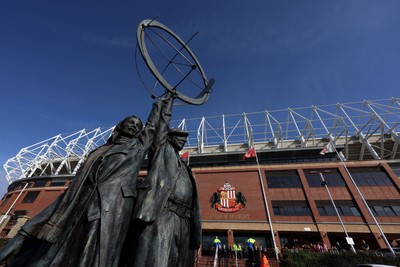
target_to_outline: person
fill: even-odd
[[[369,250],[369,246],[364,239],[363,241],[362,239],[362,243],[361,246],[363,251],[368,251]]]
[[[220,248],[221,248],[221,242],[219,238],[218,237],[217,235],[213,241],[213,246],[215,249],[216,251],[217,247]]]
[[[230,246],[231,256],[233,258],[238,258],[238,247],[236,243],[234,243]]]
[[[153,146],[149,152],[149,167],[148,174],[145,180],[149,186],[138,192],[138,197],[133,218],[139,221],[135,236],[130,238],[137,242],[133,247],[134,260],[128,265],[138,267],[155,266],[178,267],[190,266],[191,254],[200,247],[201,233],[201,217],[197,189],[194,177],[190,168],[180,158],[179,153],[185,145],[188,135],[185,131],[175,128],[170,129],[168,123],[160,123],[156,139]]]
[[[342,252],[344,250],[340,243],[338,242],[336,242],[336,247],[339,252]]]
[[[160,100],[154,104],[144,130],[141,120],[135,116],[128,117],[123,120],[115,127],[111,136],[105,144],[92,151],[72,181],[68,189],[52,204],[23,226],[15,238],[11,239],[0,251],[0,262],[7,260],[7,266],[86,266],[113,267],[118,266],[121,251],[129,226],[129,221],[136,196],[136,179],[145,156],[153,142],[159,120],[165,114],[169,114],[172,107],[172,98],[169,94],[165,99]]]
[[[243,247],[241,243],[239,243],[238,246],[237,250],[238,248],[238,255],[239,259],[242,259],[243,257]]]
[[[247,247],[249,256],[249,260],[252,262],[254,262],[254,256],[255,246],[256,240],[251,237],[249,237],[246,242]]]
[[[264,254],[263,252],[261,266],[264,267],[270,267],[270,265],[265,252]]]

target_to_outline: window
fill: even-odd
[[[373,167],[369,168],[353,168],[349,169],[351,174],[355,181],[358,186],[380,186],[385,185],[389,186],[393,184],[390,178],[387,174],[382,168],[378,167]]]
[[[1,205],[1,206],[5,206],[9,200],[11,198],[12,194],[8,194],[4,200],[3,201]]]
[[[367,202],[374,216],[383,217],[393,217],[400,216],[400,200],[368,200]]]
[[[355,206],[351,206],[349,207],[352,214],[352,216],[361,216],[360,212],[358,210]]]
[[[45,187],[48,180],[37,180],[39,181],[35,181],[33,186],[34,188],[39,187]]]
[[[335,203],[337,209],[340,216],[361,216],[360,213],[353,202],[354,201],[348,200],[336,200]],[[316,203],[320,216],[337,216],[337,214],[332,203],[332,201],[328,200],[317,200]]]
[[[28,192],[24,198],[21,203],[33,203],[36,199],[40,192],[41,191],[34,191],[32,192]]]
[[[274,215],[279,216],[309,216],[311,215],[311,211],[308,206],[306,202],[307,201],[272,201],[272,203]]]
[[[321,172],[326,182],[329,187],[345,187],[346,185],[341,175],[338,171],[337,169],[329,169],[329,172],[323,172],[325,170],[305,170],[305,175],[309,186],[312,187],[321,187],[321,183],[322,181],[319,172]],[[316,173],[311,173],[313,172],[318,172]]]
[[[17,210],[14,212],[14,216],[19,217],[24,216],[29,212],[26,210]]]
[[[56,178],[54,179],[53,179],[50,185],[51,187],[60,186],[64,186],[66,182],[66,179],[64,178]]]
[[[302,187],[299,176],[295,170],[292,170],[288,171],[266,171],[265,173],[267,181],[268,187],[271,188],[302,188]]]
[[[400,177],[400,163],[390,163],[389,165],[397,176]]]

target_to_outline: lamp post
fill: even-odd
[[[345,234],[348,239],[350,238],[348,234],[344,224],[339,213],[334,201],[327,185],[327,182],[324,177],[322,173],[323,172],[319,172],[313,171],[309,173],[317,173],[320,175],[321,181],[321,186],[325,187],[335,211],[338,217]],[[350,248],[356,255],[357,253],[353,245],[354,244],[348,244],[350,245]],[[326,173],[327,173],[331,172],[328,170],[323,171]]]

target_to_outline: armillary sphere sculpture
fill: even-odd
[[[165,93],[165,89],[175,93],[178,99],[188,104],[196,105],[200,105],[206,102],[210,94],[214,79],[207,80],[206,75],[202,67],[192,51],[188,46],[188,42],[197,34],[194,34],[186,43],[168,27],[155,20],[146,19],[141,22],[137,29],[137,46],[146,65],[157,80],[153,88],[146,87],[150,92],[153,98],[157,98],[161,96]],[[162,85],[164,89],[160,90],[158,85]]]

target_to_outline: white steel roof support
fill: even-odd
[[[394,127],[395,127],[400,123],[398,123],[393,127],[392,128],[390,127],[389,126],[375,110],[372,106],[370,101],[364,101],[365,105],[373,112],[375,116],[380,122],[384,127],[388,129],[388,133],[391,135],[395,142],[394,143],[393,148],[391,154],[391,159],[394,159],[396,152],[397,154],[397,149],[398,145],[400,142],[400,137],[398,133],[394,131]],[[383,139],[383,134],[382,137]]]
[[[318,112],[317,108],[314,106],[312,106],[312,109],[318,118],[321,123],[327,134],[328,139],[332,142],[336,151],[336,143],[335,139],[332,134],[332,131],[329,131],[326,126],[319,113]],[[346,159],[342,153],[337,153],[340,158],[344,161],[346,161]],[[346,138],[346,142],[347,144],[347,140]]]
[[[252,128],[247,116],[246,113],[243,113],[243,116],[245,128],[247,139],[247,144],[249,148],[253,147],[254,143],[253,142],[253,137]]]
[[[98,128],[90,132],[83,136],[83,137],[87,137],[91,134],[93,134],[92,138],[88,138],[88,140],[84,147],[83,153],[79,156],[79,160],[77,164],[72,172],[72,174],[76,174],[82,164],[86,158],[86,157],[93,149],[94,148],[98,146],[95,142],[95,140],[99,138],[104,142],[101,143],[105,143],[106,139],[103,137],[107,135],[107,137],[111,135],[115,127],[115,126],[111,128],[103,132],[102,133],[100,128]]]
[[[222,117],[223,129],[223,146],[224,152],[227,152],[227,140],[226,131],[225,120],[225,116],[223,113]]]
[[[399,147],[400,121],[400,98],[387,99],[318,106],[288,109],[229,115],[223,114],[221,127],[221,117],[196,118],[189,121],[183,120],[179,127],[188,127],[191,134],[195,133],[186,146],[197,148],[200,154],[206,151],[213,153],[229,151],[231,145],[237,146],[244,143],[255,145],[263,143],[262,150],[269,149],[296,149],[296,143],[300,135],[301,146],[315,141],[325,137],[336,143],[345,144],[344,159],[356,159],[367,148],[374,159],[400,159]],[[105,143],[107,138],[115,127],[111,127],[104,131],[99,128],[88,132],[78,132],[67,137],[61,136],[58,140],[56,136],[21,149],[17,155],[7,160],[3,166],[5,171],[7,181],[11,183],[17,180],[31,176],[37,176],[44,171],[48,174],[60,175],[61,173],[76,172],[91,150]],[[356,145],[352,137],[357,134],[362,147],[361,151],[349,152],[349,146]],[[301,114],[309,114],[310,110],[312,116],[298,115]],[[322,147],[324,143],[320,142],[315,144]],[[384,150],[388,144],[392,144],[389,149]],[[182,121],[172,123],[176,125]],[[317,114],[318,118],[312,119]]]
[[[292,111],[293,110],[289,108],[288,111],[289,116],[291,117],[297,131],[299,135],[299,139],[301,143],[302,148],[303,147],[306,147],[306,141],[301,131],[300,131],[296,121],[293,115]],[[289,123],[288,124],[289,126]]]
[[[343,112],[343,113],[350,122],[352,125],[356,130],[360,140],[361,141],[363,145],[361,150],[360,157],[362,160],[361,155],[362,154],[363,154],[364,149],[364,145],[366,147],[372,156],[375,160],[379,160],[380,158],[376,151],[375,151],[362,132],[358,130],[358,128],[346,112],[343,108],[343,105],[339,104],[337,104],[337,108]]]
[[[200,124],[197,131],[198,148],[198,152],[201,153],[205,152],[204,151],[204,142],[205,124],[205,117],[202,117]]]
[[[85,129],[82,130],[77,133],[79,133],[78,137],[70,141],[67,146],[65,155],[60,164],[55,172],[55,175],[58,175],[64,165],[65,165],[68,173],[70,174],[72,173],[71,166],[69,160],[72,154],[74,154],[77,156],[73,151],[77,145],[79,139],[86,134]],[[65,138],[66,139],[69,137]]]
[[[268,125],[270,126],[270,130],[272,134],[274,146],[275,148],[279,148],[279,141],[283,142],[282,137],[283,133],[281,125],[268,111],[265,111],[266,119],[267,117]],[[275,130],[273,129],[272,124],[270,118],[272,118],[275,122],[277,125],[277,129]]]

